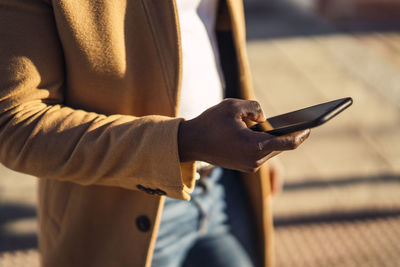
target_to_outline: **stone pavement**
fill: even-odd
[[[355,100],[353,106],[325,125],[313,130],[309,139],[296,151],[281,154],[280,158],[286,167],[286,183],[284,192],[274,200],[276,235],[277,267],[302,266],[399,266],[400,256],[400,163],[400,23],[354,21],[333,23],[305,10],[298,10],[280,1],[269,1],[269,5],[253,0],[247,9],[249,43],[248,48],[257,97],[260,101],[267,116],[271,116],[333,99],[350,96]]]
[[[286,182],[284,192],[274,200],[276,234],[277,266],[382,266],[395,267],[400,261],[400,149],[400,27],[396,24],[367,23],[354,21],[350,23],[333,23],[305,10],[299,10],[281,1],[262,1],[248,0],[246,8],[249,45],[248,49],[256,93],[266,114],[270,116],[341,97],[350,96],[355,100],[353,106],[325,125],[313,130],[309,139],[296,151],[281,154],[280,158],[286,166]],[[38,266],[36,235],[35,188],[36,178],[14,173],[0,166],[0,266]]]

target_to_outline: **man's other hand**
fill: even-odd
[[[254,101],[235,99],[225,99],[225,100],[207,110],[194,119],[182,122],[180,126],[178,140],[180,159],[182,162],[200,160],[222,167],[247,172],[255,172],[270,158],[286,150],[292,150],[296,148],[309,136],[310,130],[306,130],[278,137],[266,133],[253,131],[249,129],[243,119],[245,119],[260,123],[266,121],[263,112],[258,102]]]

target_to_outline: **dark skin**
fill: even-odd
[[[178,138],[180,160],[183,162],[199,160],[229,169],[239,170],[245,172],[255,172],[269,159],[283,151],[296,149],[309,136],[310,130],[301,131],[279,137],[260,132],[255,132],[249,129],[244,121],[245,119],[260,123],[265,121],[265,117],[260,105],[257,101],[253,101],[236,99],[227,99],[205,111],[197,117],[191,120],[183,121],[180,126]]]

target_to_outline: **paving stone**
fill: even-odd
[[[384,34],[380,33],[373,33],[375,34],[361,35],[357,35],[357,37],[360,41],[364,45],[372,50],[376,53],[378,53],[386,60],[391,63],[400,68],[400,37],[398,33],[388,33]]]
[[[35,205],[37,198],[37,192],[36,188],[37,178],[27,175],[15,172],[7,168],[0,164],[0,204],[7,202],[12,202],[18,204],[28,204]]]
[[[0,253],[0,266],[3,267],[39,267],[39,255],[37,250],[26,250],[28,251],[8,252],[4,253]]]
[[[387,173],[392,171],[389,163],[372,149],[357,133],[345,135],[328,136],[315,134],[314,134],[312,139],[308,140],[308,145],[303,149],[304,153],[307,153],[314,165],[318,168],[321,178],[326,177],[339,176],[343,177],[354,176],[354,175],[367,176],[371,174]]]
[[[249,57],[252,68],[254,79],[256,94],[263,105],[264,111],[267,116],[271,116],[297,109],[297,108],[307,106],[311,103],[319,103],[320,96],[318,92],[310,90],[311,85],[307,79],[287,58],[287,57],[280,48],[280,45],[273,42],[253,42],[249,44]]]
[[[392,168],[394,173],[400,173],[400,126],[395,126],[389,129],[379,129],[379,131],[373,131],[369,133],[368,138],[369,143],[374,144],[376,150],[379,150],[389,163]]]
[[[400,239],[400,217],[394,217],[394,218],[360,221],[315,224],[300,226],[276,227],[276,234],[277,267],[284,267],[288,266],[326,267],[359,266],[374,267],[378,266],[389,267],[397,267],[400,260],[400,248],[398,240]]]
[[[368,178],[356,177],[346,180],[341,177],[337,179],[328,180],[323,182],[316,179],[314,180],[319,182],[319,186],[312,186],[314,182],[298,184],[293,186],[293,183],[287,183],[287,189],[274,199],[274,215],[278,217],[299,216],[315,216],[319,214],[324,216],[330,214],[337,216],[343,213],[346,215],[352,212],[360,213],[362,211],[375,212],[378,214],[380,210],[384,214],[400,211],[400,199],[399,195],[400,189],[400,176],[395,179],[385,180],[384,176],[381,180],[378,175],[376,178]]]
[[[348,38],[345,36],[338,36],[335,40],[335,42],[330,42],[327,40],[321,40],[326,47],[331,51],[332,55],[336,56],[338,62],[342,63],[345,70],[362,80],[365,84],[365,88],[378,97],[382,97],[396,107],[400,109],[400,83],[399,68],[389,61],[382,58],[379,54],[371,52],[371,50],[366,46],[360,45],[360,41],[355,38]]]

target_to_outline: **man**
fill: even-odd
[[[308,135],[308,131],[278,138],[250,131],[244,122],[262,122],[264,117],[257,102],[234,99],[225,100],[189,121],[178,117],[182,75],[182,59],[179,22],[175,1],[143,0],[118,1],[60,0],[0,0],[0,133],[0,159],[3,164],[15,170],[40,177],[39,190],[39,213],[40,227],[39,240],[43,266],[150,266],[155,245],[165,195],[172,199],[189,200],[196,183],[194,161],[202,161],[226,168],[253,173],[241,176],[251,204],[258,240],[259,266],[272,265],[271,222],[269,203],[270,188],[267,170],[260,165],[279,151],[296,148]],[[222,1],[218,2],[215,29],[221,67],[225,81],[225,97],[252,99],[249,71],[246,60],[244,26],[242,4],[236,0]]]

